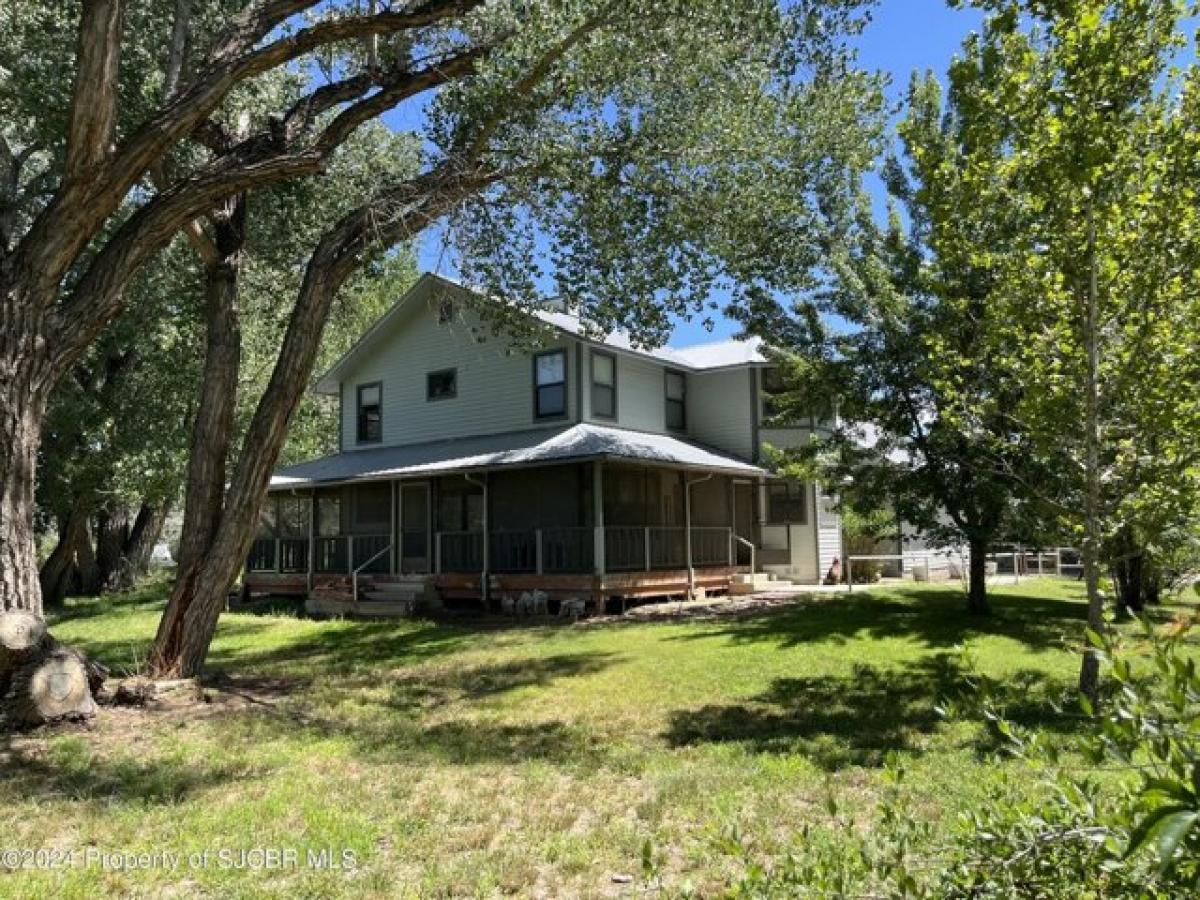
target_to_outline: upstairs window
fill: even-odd
[[[538,354],[534,358],[535,402],[535,418],[541,419],[565,416],[567,411],[566,351],[561,349]]]
[[[592,351],[591,356],[592,387],[591,392],[592,414],[598,418],[616,419],[616,360],[613,355]]]
[[[376,382],[357,386],[357,443],[373,443],[380,442],[382,438],[382,386],[380,382]]]
[[[457,391],[456,369],[448,369],[427,373],[427,401],[434,401],[455,398]]]
[[[805,484],[789,481],[771,483],[767,488],[768,496],[767,524],[807,524],[808,515],[807,490]]]
[[[680,431],[686,430],[686,375],[682,372],[667,370],[665,374],[665,422],[668,429]]]

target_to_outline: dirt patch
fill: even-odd
[[[185,727],[198,721],[263,707],[285,712],[284,701],[310,684],[310,679],[235,677],[219,674],[208,682],[172,683],[169,690],[148,690],[129,681],[107,683],[97,697],[99,708],[94,718],[82,721],[62,722],[27,731],[4,735],[0,744],[0,768],[20,757],[37,756],[48,737],[75,734],[85,737],[96,746],[136,745],[150,727]],[[123,689],[126,695],[122,702],[117,701],[118,689]],[[139,695],[135,701],[129,697],[135,691]]]

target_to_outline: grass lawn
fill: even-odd
[[[977,725],[939,720],[934,706],[963,683],[956,648],[968,641],[981,671],[1012,683],[1016,716],[1038,722],[1045,700],[1070,694],[1078,661],[1065,644],[1079,638],[1084,610],[1078,584],[1046,579],[996,589],[991,620],[970,619],[957,588],[917,586],[805,598],[782,610],[732,620],[568,626],[473,623],[311,621],[287,615],[226,614],[211,655],[211,702],[161,710],[105,709],[92,727],[20,736],[0,744],[0,806],[6,847],[76,849],[74,867],[51,872],[0,872],[0,896],[115,896],[612,896],[640,894],[646,841],[667,897],[691,889],[710,896],[736,876],[738,862],[722,849],[733,829],[763,859],[791,844],[798,825],[824,821],[830,796],[868,822],[887,751],[896,750],[907,767],[912,814],[944,818],[973,803],[996,770],[985,758],[992,738]],[[76,602],[51,622],[56,637],[83,647],[121,674],[143,660],[163,601],[161,583],[132,596]],[[180,868],[130,872],[99,866],[97,851],[182,853]],[[214,854],[253,848],[298,848],[300,865],[267,868]],[[309,869],[305,864],[309,847],[354,852],[354,871]],[[208,849],[213,862],[191,867],[185,857]],[[1044,727],[1066,732],[1071,721],[1043,718]]]

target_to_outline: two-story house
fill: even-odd
[[[726,590],[735,574],[766,570],[798,582],[817,582],[840,551],[840,522],[813,486],[776,479],[761,464],[764,447],[806,440],[816,422],[768,430],[773,372],[753,341],[727,341],[680,349],[639,350],[621,333],[597,340],[565,312],[537,312],[542,338],[534,352],[494,334],[472,312],[474,299],[464,287],[427,274],[317,383],[317,390],[340,399],[340,452],[281,470],[273,478],[262,530],[248,558],[245,581],[247,591],[295,590],[325,598],[325,609],[350,602],[349,584],[369,587],[354,598],[407,590],[444,598],[498,599],[538,588],[556,598],[579,597],[599,609],[615,599]]]

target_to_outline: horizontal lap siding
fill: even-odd
[[[695,441],[724,451],[746,460],[753,460],[754,414],[752,407],[751,379],[755,376],[754,370],[736,369],[710,373],[690,373],[688,377],[688,418],[689,432]]]
[[[577,370],[573,350],[565,341],[552,342],[546,349],[567,346],[567,418],[535,420],[533,404],[533,366],[529,352],[512,350],[506,338],[493,336],[472,316],[456,315],[452,323],[439,324],[436,311],[418,301],[412,310],[398,317],[385,341],[346,376],[342,382],[344,450],[381,446],[377,444],[360,445],[356,441],[357,385],[379,381],[383,386],[383,445],[408,444],[486,434],[495,434],[569,423],[575,414]],[[426,401],[426,374],[447,368],[457,369],[457,396],[451,399]]]

